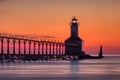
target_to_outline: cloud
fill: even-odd
[[[0,0],[0,2],[4,2],[8,0]]]
[[[38,37],[45,38],[57,38],[53,36],[47,36],[43,35],[45,36],[40,36]]]
[[[43,35],[31,34],[25,34],[23,35],[17,35],[20,36],[26,37],[37,38],[57,38],[55,36]]]
[[[0,14],[5,14],[7,11],[3,9],[5,7],[0,7]],[[9,1],[7,0],[0,0],[0,5],[4,2]]]
[[[37,38],[57,38],[55,36],[51,36],[45,35],[33,35],[30,37]]]
[[[5,14],[6,12],[6,10],[0,9],[0,12],[1,14]]]
[[[45,38],[57,38],[55,36],[43,35],[31,34],[28,35],[32,37]]]

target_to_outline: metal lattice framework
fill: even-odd
[[[23,60],[33,60],[46,59],[50,59],[55,57],[59,57],[59,58],[64,55],[64,51],[65,53],[64,49],[65,45],[64,47],[65,44],[61,41],[60,43],[60,41],[52,40],[50,42],[49,38],[48,40],[44,39],[41,38],[41,36],[32,34],[26,35],[17,35],[4,33],[0,33],[0,43],[1,47],[0,49],[1,53],[0,56],[0,60],[14,60],[18,59],[18,60],[22,59]],[[7,51],[5,52],[7,52],[5,55],[4,45],[7,44],[6,49],[7,47]],[[18,53],[18,55],[16,52],[16,44],[18,44],[18,49],[17,47]],[[13,46],[12,49],[13,50],[11,54],[10,52],[11,48],[10,45]],[[21,51],[22,49],[21,47],[24,47],[23,50],[23,52]],[[22,46],[21,45],[21,44],[25,44]],[[5,42],[6,40],[6,44]],[[27,46],[28,44],[28,48]],[[32,51],[33,49],[33,53]],[[28,50],[28,54],[27,52]],[[11,43],[13,44],[10,44]]]

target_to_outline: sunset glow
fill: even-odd
[[[120,1],[118,0],[0,0],[0,33],[22,34],[34,34],[47,36],[51,36],[56,37],[52,39],[54,39],[63,41],[69,37],[70,33],[70,24],[71,20],[75,15],[79,23],[79,35],[84,41],[84,50],[88,53],[98,53],[100,44],[101,45],[103,45],[103,49],[104,53],[109,54],[119,54],[120,52],[120,5]]]

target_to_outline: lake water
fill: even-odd
[[[105,58],[101,59],[88,59],[77,61],[49,61],[31,62],[11,63],[7,64],[9,63],[0,64],[0,80],[120,80],[120,56],[105,56]]]

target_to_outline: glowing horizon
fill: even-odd
[[[98,53],[100,44],[101,45],[103,45],[103,49],[104,53],[108,54],[120,54],[120,36],[119,38],[120,32],[119,33],[120,27],[120,9],[119,11],[120,5],[120,1],[116,0],[68,0],[63,0],[65,1],[59,0],[0,0],[0,33],[22,34],[35,34],[55,37],[55,39],[64,41],[66,39],[70,36],[70,23],[73,16],[77,16],[76,17],[79,23],[79,37],[80,37],[84,40],[84,44],[83,47],[86,53]]]

